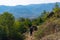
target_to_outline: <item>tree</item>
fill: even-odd
[[[56,3],[54,9],[53,7],[53,12],[54,12],[56,17],[59,17],[60,13],[60,8],[58,4],[59,3]]]
[[[27,28],[31,27],[32,23],[30,19],[26,18],[24,24]]]
[[[45,9],[41,14],[42,14],[41,17],[45,15],[47,13]]]
[[[12,30],[13,30],[12,27],[13,29],[14,20],[15,20],[13,15],[11,13],[5,12],[4,13],[0,15],[0,23],[1,27],[3,27],[2,33],[3,32],[2,34],[3,36],[2,35],[3,39],[2,40],[8,40],[8,36],[9,37]],[[5,38],[6,39],[4,39],[4,38]]]
[[[37,20],[37,18],[36,18],[32,20],[32,25],[38,25],[39,24]]]
[[[23,22],[25,21],[25,18],[21,17],[18,19],[18,21]]]
[[[37,20],[39,24],[42,24],[44,21],[40,16]]]
[[[45,9],[42,13],[41,17],[42,21],[46,21],[47,19],[47,15],[48,17],[49,12],[46,12]]]
[[[27,30],[26,23],[25,22],[25,18],[19,18],[16,22],[15,20],[15,25],[17,29],[16,30],[22,34],[26,32]]]

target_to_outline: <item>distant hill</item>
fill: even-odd
[[[52,11],[53,6],[54,8],[55,3],[50,3],[46,4],[35,4],[27,5],[23,6],[23,5],[12,6],[8,6],[0,5],[0,13],[7,12],[5,11],[12,13],[16,18],[21,17],[30,18],[34,18],[40,16],[42,11],[44,10],[48,11]],[[60,7],[60,3],[58,3],[59,5]]]

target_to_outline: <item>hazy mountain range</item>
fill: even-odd
[[[0,5],[0,13],[7,12],[5,11],[12,13],[16,18],[21,17],[29,18],[33,18],[37,17],[41,15],[41,12],[43,12],[43,10],[50,11],[52,11],[52,7],[53,9],[55,5],[55,3],[49,3],[47,4],[34,4],[26,5],[22,5],[10,6]],[[60,7],[60,3],[58,3],[59,5]]]

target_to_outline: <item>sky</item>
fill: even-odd
[[[37,4],[48,3],[60,2],[60,0],[0,0],[0,5],[12,6],[21,5],[26,5],[33,4]]]

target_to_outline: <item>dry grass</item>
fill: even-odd
[[[60,40],[59,38],[60,38],[60,32],[59,32],[60,30],[60,18],[51,18],[48,20],[46,20],[46,22],[40,26],[38,32],[36,34],[37,40],[41,40],[40,39],[43,40],[58,40],[59,39]],[[57,33],[58,31],[59,33],[59,34],[55,35],[54,33]],[[58,36],[57,37],[57,35],[58,35]],[[42,38],[43,39],[41,39],[41,38]]]

